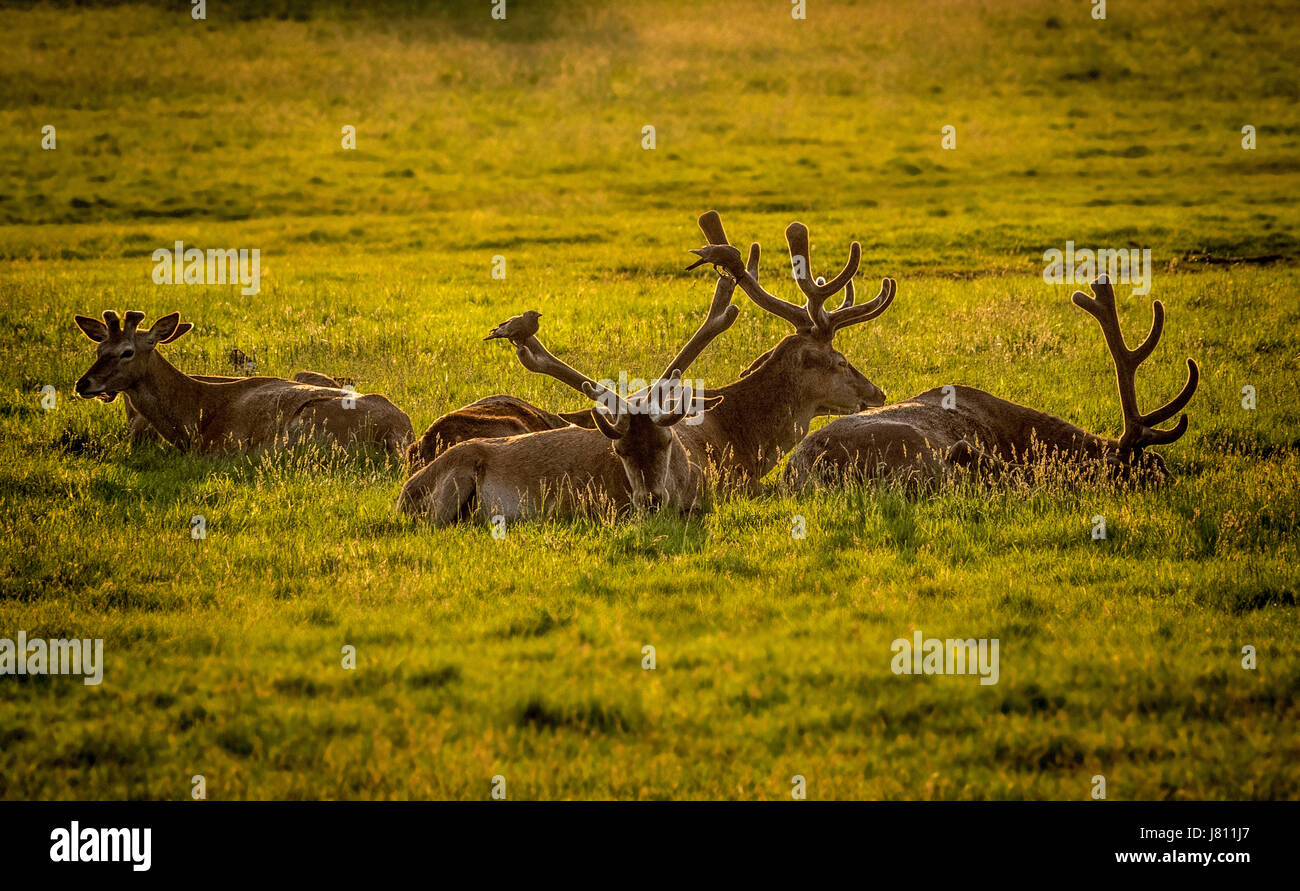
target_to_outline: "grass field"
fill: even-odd
[[[792,20],[788,3],[516,3],[495,23],[487,5],[362,14],[325,6],[209,4],[208,22],[192,22],[183,5],[0,9],[0,327],[0,637],[103,637],[107,667],[100,687],[66,677],[0,677],[0,798],[186,798],[200,774],[211,798],[487,798],[498,774],[514,798],[789,798],[793,775],[807,777],[809,798],[1088,798],[1100,773],[1111,799],[1300,798],[1300,632],[1296,612],[1300,471],[1300,254],[1295,197],[1300,186],[1299,23],[1286,3],[1112,3],[1103,23],[1082,2],[809,3],[807,21]],[[1130,340],[1144,333],[1152,297],[1167,304],[1166,336],[1138,380],[1149,404],[1176,393],[1188,355],[1203,369],[1186,438],[1162,450],[1176,481],[1153,489],[1057,484],[908,496],[884,487],[792,497],[771,480],[762,498],[722,495],[703,516],[520,523],[497,541],[484,526],[434,529],[395,515],[401,467],[310,452],[213,460],[126,442],[121,406],[75,400],[71,387],[94,353],[70,319],[107,310],[180,311],[197,329],[165,354],[190,373],[231,373],[225,356],[239,347],[271,375],[307,368],[349,377],[408,411],[418,433],[443,411],[503,391],[553,409],[578,407],[571,391],[526,372],[485,330],[516,311],[541,309],[550,350],[593,376],[652,375],[699,323],[713,289],[708,271],[683,272],[708,208],[719,210],[734,243],[763,242],[765,282],[791,297],[782,232],[793,218],[810,224],[817,272],[838,268],[851,239],[864,244],[863,280],[898,277],[899,299],[880,320],[841,333],[836,345],[894,401],[946,382],[974,385],[1113,436],[1121,419],[1110,364],[1095,323],[1040,277],[1047,247],[1150,247],[1156,274],[1147,298],[1117,287]],[[928,637],[999,638],[1001,681],[893,675],[890,643],[919,629]],[[235,286],[155,286],[151,252],[174,243],[262,251],[262,293],[245,298]],[[746,301],[739,321],[691,370],[710,385],[729,381],[787,330]],[[340,148],[342,126],[357,127],[357,150]],[[192,515],[206,516],[207,538],[190,538]],[[58,389],[57,409],[41,408],[41,386]],[[40,149],[44,125],[57,127],[57,149]],[[490,277],[493,255],[507,257],[506,280]],[[956,127],[956,150],[941,149],[942,126]],[[1107,539],[1091,539],[1093,516],[1107,518]],[[1258,148],[1242,150],[1244,125],[1257,128]],[[1242,669],[1242,647],[1256,647],[1258,668]]]

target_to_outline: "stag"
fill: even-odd
[[[159,433],[147,419],[131,403],[129,397],[124,394],[123,399],[129,440],[134,446],[160,439]],[[294,382],[336,389],[340,388],[340,383],[327,375],[309,371],[299,371],[290,379]],[[227,383],[244,379],[239,377],[208,375],[190,375],[197,381],[208,383]]]
[[[730,304],[730,293],[719,289],[703,324],[648,390],[625,399],[558,359],[545,348],[534,334],[511,338],[521,364],[530,371],[554,378],[601,405],[592,415],[595,430],[574,426],[513,436],[470,440],[453,446],[407,480],[397,504],[402,512],[430,517],[435,523],[446,524],[469,517],[476,509],[512,520],[573,508],[582,500],[643,509],[672,508],[686,513],[696,506],[704,482],[699,466],[691,460],[677,431],[686,417],[712,411],[725,400],[720,396],[687,395],[681,385],[682,375],[708,344],[733,324],[739,309]]]
[[[729,242],[717,214],[709,211],[698,221],[710,244],[693,252],[701,258],[690,269],[710,262],[720,274],[719,287],[739,288],[760,308],[788,322],[795,330],[746,368],[737,381],[707,393],[726,395],[726,402],[691,433],[690,451],[750,494],[759,492],[761,479],[805,436],[814,417],[846,414],[885,404],[885,393],[860,373],[834,345],[835,334],[848,327],[875,319],[890,307],[898,290],[893,278],[883,278],[879,294],[866,304],[855,304],[854,281],[861,259],[861,246],[853,241],[845,267],[829,281],[811,276],[809,231],[798,221],[787,226],[786,235],[796,283],[807,300],[802,306],[770,294],[759,282],[760,246],[753,242],[746,262]],[[842,289],[845,295],[839,307],[829,312],[825,303]]]
[[[812,483],[890,477],[925,483],[946,477],[955,468],[971,470],[989,479],[1017,467],[1028,470],[1046,460],[1098,464],[1119,477],[1164,478],[1168,474],[1162,457],[1146,449],[1175,442],[1185,434],[1189,423],[1185,413],[1169,430],[1157,427],[1183,410],[1195,393],[1200,372],[1193,358],[1187,358],[1188,377],[1180,393],[1164,405],[1144,414],[1138,409],[1134,374],[1157,346],[1164,328],[1164,306],[1154,300],[1152,329],[1139,347],[1128,349],[1121,330],[1113,287],[1103,275],[1091,285],[1092,297],[1076,290],[1071,301],[1098,321],[1114,365],[1124,429],[1118,440],[1097,435],[1056,417],[965,386],[938,387],[900,403],[838,419],[805,439],[792,454],[784,475],[787,483],[799,489]]]
[[[251,377],[225,382],[210,382],[188,376],[171,365],[155,348],[179,338],[193,328],[176,313],[161,317],[145,332],[137,329],[145,313],[129,311],[122,320],[111,310],[103,312],[103,321],[77,315],[74,320],[82,332],[98,345],[95,363],[75,384],[78,397],[108,402],[124,393],[130,405],[172,446],[205,454],[257,451],[311,439],[328,441],[343,445],[376,444],[390,453],[400,453],[414,436],[408,416],[381,395],[367,395],[269,377]]]
[[[756,305],[790,323],[795,331],[744,369],[738,381],[705,392],[705,396],[724,395],[724,404],[704,415],[702,422],[679,431],[688,453],[698,465],[717,471],[719,478],[749,492],[758,491],[759,481],[804,437],[814,416],[847,414],[884,403],[884,393],[849,363],[833,344],[834,334],[846,327],[876,318],[890,306],[897,291],[894,279],[884,279],[880,294],[870,303],[854,306],[853,279],[861,259],[861,246],[853,243],[845,268],[829,282],[802,277],[797,282],[809,300],[803,307],[771,295],[758,284],[760,245],[751,245],[747,264],[728,240],[718,213],[709,210],[697,222],[711,245],[696,251],[702,262],[711,262],[720,270],[713,301],[729,303],[738,284]],[[465,440],[581,426],[593,429],[595,422],[590,409],[554,414],[512,396],[495,395],[441,417],[408,449],[408,473],[413,474],[444,450]],[[808,229],[797,222],[786,230],[793,263],[799,270],[809,271]],[[826,300],[844,288],[846,299],[834,312],[825,311]]]

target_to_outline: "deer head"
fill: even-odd
[[[88,338],[98,344],[96,359],[88,371],[76,382],[75,391],[80,398],[96,398],[109,403],[121,392],[130,389],[148,373],[157,346],[177,339],[193,328],[192,324],[179,322],[179,313],[172,313],[158,319],[150,329],[140,332],[137,327],[146,314],[138,311],[128,311],[122,323],[113,310],[103,312],[103,321],[79,315],[74,317],[75,323]]]
[[[891,305],[897,290],[893,279],[884,278],[879,294],[867,304],[856,305],[853,279],[861,260],[861,246],[853,241],[845,267],[829,281],[811,276],[809,230],[798,221],[787,226],[786,235],[797,284],[807,300],[802,306],[771,295],[759,283],[760,246],[752,243],[747,261],[742,262],[739,250],[729,244],[717,212],[710,211],[701,216],[698,223],[711,244],[693,251],[701,258],[688,269],[710,262],[724,276],[740,287],[760,308],[789,322],[795,330],[742,373],[743,378],[762,368],[798,390],[795,401],[812,406],[812,415],[850,414],[885,403],[885,393],[859,372],[833,344],[834,335],[840,329],[878,317]],[[843,289],[845,296],[839,307],[828,312],[825,301]]]
[[[1193,358],[1187,357],[1188,377],[1180,393],[1163,406],[1144,414],[1138,410],[1135,383],[1136,370],[1155,348],[1163,332],[1164,308],[1159,300],[1153,301],[1153,322],[1149,333],[1141,345],[1133,349],[1127,347],[1119,322],[1113,287],[1103,274],[1090,285],[1094,298],[1077,290],[1072,296],[1073,303],[1091,314],[1099,323],[1114,364],[1123,420],[1123,432],[1119,440],[1106,440],[1105,458],[1119,474],[1139,473],[1163,478],[1168,475],[1163,460],[1157,453],[1144,451],[1150,446],[1168,444],[1182,438],[1188,427],[1188,417],[1183,413],[1173,428],[1162,430],[1156,426],[1169,420],[1186,406],[1196,391],[1199,381],[1199,368]]]
[[[661,382],[645,394],[631,397],[614,413],[600,406],[592,413],[598,430],[612,441],[612,448],[622,465],[631,487],[633,505],[639,509],[655,509],[677,501],[675,487],[686,484],[689,457],[671,428],[690,414],[692,396],[677,386],[677,393],[669,395],[675,384]],[[699,410],[708,411],[723,401],[723,396],[702,398]],[[609,402],[610,393],[600,394],[593,391],[587,394],[604,405]]]
[[[695,412],[710,410],[723,401],[721,396],[705,398],[686,393],[681,384],[682,374],[712,340],[732,325],[739,309],[729,304],[734,285],[725,286],[720,282],[705,321],[657,380],[648,389],[625,399],[554,357],[534,335],[513,340],[518,358],[526,369],[553,377],[598,403],[593,414],[596,428],[611,441],[613,450],[623,466],[631,491],[632,504],[639,509],[653,509],[692,500],[682,489],[689,484],[689,456],[671,428]]]

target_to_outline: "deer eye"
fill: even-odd
[[[127,349],[120,354],[119,358],[124,360],[131,359],[134,354],[134,349]]]

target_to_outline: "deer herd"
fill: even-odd
[[[697,331],[646,387],[628,395],[613,391],[555,357],[538,339],[539,313],[528,312],[496,327],[487,339],[508,338],[525,369],[557,379],[585,398],[585,408],[555,413],[508,395],[493,395],[441,416],[417,440],[408,416],[382,395],[359,395],[325,375],[302,371],[293,378],[187,376],[157,350],[193,328],[173,312],[141,331],[144,313],[105,311],[101,320],[76,315],[76,324],[97,346],[95,362],[74,386],[79,397],[110,401],[123,394],[132,441],[158,436],[179,448],[204,454],[251,453],[312,441],[405,454],[408,474],[396,504],[400,512],[446,524],[486,515],[510,520],[568,512],[587,504],[689,512],[700,507],[708,484],[756,494],[764,477],[788,456],[782,479],[795,490],[891,478],[925,487],[964,473],[988,480],[1013,470],[1029,477],[1046,461],[1088,465],[1120,476],[1165,477],[1164,462],[1150,447],[1174,442],[1188,430],[1185,413],[1172,428],[1158,429],[1187,406],[1199,382],[1199,367],[1189,357],[1187,383],[1169,403],[1145,414],[1138,409],[1134,373],[1155,348],[1164,328],[1164,306],[1154,300],[1152,330],[1137,348],[1129,348],[1121,331],[1113,287],[1104,276],[1071,300],[1097,320],[1114,364],[1124,428],[1118,440],[1099,436],[1049,414],[967,387],[947,384],[894,404],[833,345],[840,330],[878,318],[894,301],[897,283],[886,277],[873,300],[857,304],[854,281],[862,256],[856,241],[842,270],[828,281],[811,275],[809,229],[796,221],[785,230],[796,284],[805,298],[802,305],[774,296],[759,282],[760,245],[752,243],[746,260],[729,242],[717,213],[710,211],[698,219],[709,244],[692,252],[719,274],[711,303]],[[758,307],[788,322],[794,330],[723,387],[692,389],[683,376],[705,349],[732,326],[740,311],[732,302],[737,287]],[[814,417],[841,416],[809,436]],[[842,291],[838,307],[826,307]]]

